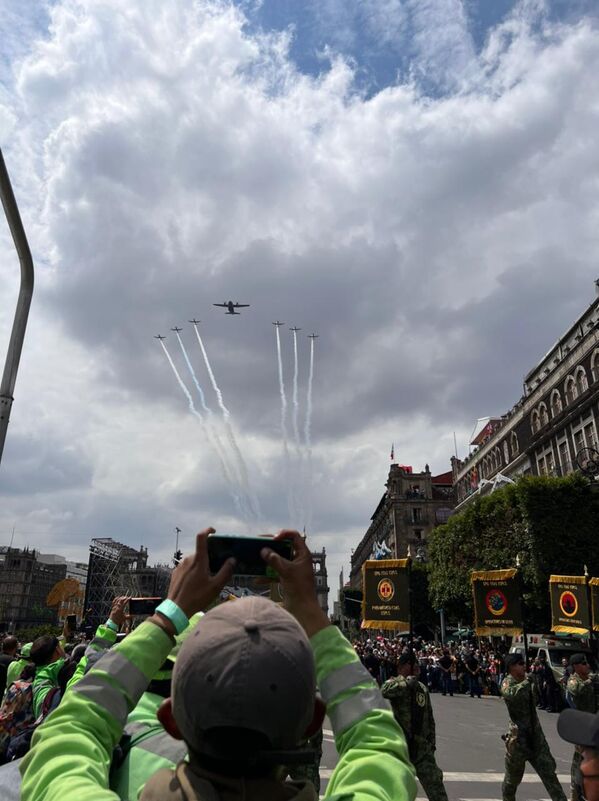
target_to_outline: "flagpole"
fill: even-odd
[[[591,652],[595,653],[594,644],[595,644],[593,615],[591,589],[589,582],[589,574],[588,567],[585,563],[584,568],[585,583],[589,618],[589,645]]]
[[[516,566],[518,570],[518,581],[522,619],[522,629],[524,649],[526,669],[528,670],[528,642],[526,624],[523,588],[522,574],[520,569],[521,563],[519,552],[516,556]]]

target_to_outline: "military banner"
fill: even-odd
[[[362,628],[370,628],[409,631],[410,627],[409,564],[409,559],[395,560],[368,560],[363,565],[362,571],[363,589],[362,614]]]
[[[590,614],[587,591],[587,581],[585,576],[566,576],[550,575],[550,594],[552,617],[552,630],[556,633],[566,633],[588,635],[590,630]]]
[[[591,593],[592,621],[593,623],[593,630],[597,632],[599,631],[599,578],[592,578],[589,582]]]
[[[476,635],[481,636],[496,636],[507,635],[516,636],[522,634],[523,628],[519,582],[517,578],[517,569],[512,569],[485,571],[472,571],[471,580],[473,591]]]

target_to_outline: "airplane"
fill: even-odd
[[[202,321],[194,319],[187,321],[190,323],[194,325],[198,325]]]
[[[182,328],[176,327],[176,326],[170,329],[176,333],[180,333],[182,330]]]
[[[219,307],[228,308],[226,314],[234,315],[238,315],[240,313],[233,310],[237,308],[248,307],[251,305],[249,304],[241,304],[237,302],[233,303],[232,301],[221,303],[215,303],[212,305]]]
[[[308,335],[308,338],[313,339],[315,339],[319,337],[319,335],[317,335],[313,333],[314,334]]]
[[[301,330],[302,329],[294,326],[289,329],[291,331],[296,332]]]
[[[163,340],[167,337],[160,335],[155,335],[154,338],[156,338],[158,340]]]
[[[277,327],[280,327],[285,324],[284,323],[277,320],[277,321],[272,323],[273,325]]]

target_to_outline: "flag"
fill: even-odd
[[[506,570],[472,571],[471,580],[473,590],[476,634],[482,636],[521,635],[523,630],[522,614],[519,587],[516,569],[504,569]]]
[[[361,628],[369,628],[389,630],[409,631],[410,627],[409,580],[409,559],[399,560],[367,560],[362,567],[362,582],[363,588],[362,615],[363,619]]]
[[[392,445],[390,455],[390,460],[393,461],[394,457],[394,443],[392,443]]]
[[[584,636],[589,634],[591,627],[590,611],[588,601],[586,576],[565,576],[551,575],[549,579],[552,617],[552,630],[556,633],[565,633],[580,634]]]

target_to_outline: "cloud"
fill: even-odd
[[[243,529],[212,453],[153,336],[178,323],[214,412],[216,401],[187,319],[198,316],[214,370],[233,415],[241,449],[270,531],[288,521],[281,443],[273,319],[300,326],[300,398],[305,403],[309,331],[318,332],[314,397],[314,543],[329,548],[334,573],[365,530],[384,487],[391,440],[404,461],[443,472],[453,451],[453,429],[465,441],[475,418],[507,409],[519,396],[522,376],[591,298],[597,248],[597,91],[588,77],[599,69],[599,36],[591,19],[569,24],[550,21],[542,9],[521,5],[490,32],[480,54],[473,46],[461,3],[386,3],[392,29],[411,30],[413,76],[368,96],[355,88],[359,64],[331,50],[319,76],[302,74],[290,56],[291,34],[252,29],[242,11],[226,3],[94,0],[65,0],[50,7],[51,26],[43,39],[32,36],[0,115],[18,133],[5,148],[38,264],[38,279],[3,469],[8,472],[0,523],[9,534],[15,519],[30,537],[84,551],[92,534],[147,544],[162,558],[171,552],[164,532],[214,522],[223,530]],[[231,299],[252,304],[240,317],[227,317],[211,303]],[[291,391],[292,355],[290,334],[282,328],[285,379]],[[429,93],[418,76],[445,74],[445,92]],[[170,351],[191,388],[176,341],[167,339]],[[2,255],[14,260],[6,231],[0,233]],[[2,292],[16,293],[13,278],[2,277]],[[369,8],[370,31],[385,21]],[[3,308],[0,324],[7,337],[11,315]]]

